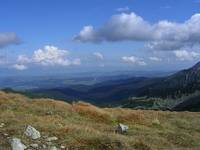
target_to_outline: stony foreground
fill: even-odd
[[[14,142],[19,142],[24,149],[33,150],[37,149],[52,150],[66,149],[71,150],[135,150],[169,150],[200,150],[200,113],[182,112],[169,112],[151,111],[135,110],[116,108],[108,108],[102,109],[86,103],[80,102],[69,104],[64,102],[45,99],[41,99],[33,100],[23,96],[15,94],[0,92],[0,150],[12,150]],[[122,123],[129,126],[128,132],[122,134],[114,132],[115,128],[118,123]]]

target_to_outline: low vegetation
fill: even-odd
[[[200,150],[200,113],[184,112],[177,112],[145,110],[135,110],[120,108],[99,108],[87,103],[82,102],[78,102],[70,104],[61,101],[57,101],[49,99],[34,99],[34,100],[18,94],[0,92],[0,123],[4,123],[5,127],[0,127],[0,149],[5,150],[10,150],[10,145],[7,137],[15,137],[20,138],[25,145],[30,144],[31,141],[23,134],[27,125],[30,125],[36,128],[42,134],[41,140],[46,136],[55,136],[59,139],[55,142],[55,146],[59,147],[62,145],[69,149],[92,150],[159,150],[163,149],[176,150]],[[129,126],[128,132],[124,134],[118,134],[114,132],[115,127],[119,122]]]

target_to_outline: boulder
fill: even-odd
[[[29,137],[30,137],[35,140],[36,139],[40,138],[41,136],[39,131],[38,131],[33,127],[29,125],[28,125],[26,129],[24,134]]]
[[[128,131],[129,127],[126,125],[119,123],[115,130],[115,132],[120,133],[126,133]]]
[[[21,140],[17,138],[13,138],[12,140],[11,138],[11,142],[10,140],[12,150],[23,150],[27,148],[21,141]]]

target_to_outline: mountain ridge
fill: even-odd
[[[25,94],[29,96],[36,97],[47,97],[64,100],[70,99],[71,100],[79,100],[79,99],[101,106],[119,106],[129,101],[129,99],[132,99],[132,102],[135,103],[134,97],[145,97],[142,101],[146,100],[152,103],[151,108],[155,104],[159,103],[157,102],[166,104],[166,101],[170,101],[170,106],[165,106],[161,104],[160,108],[167,109],[171,108],[173,110],[177,108],[177,110],[187,110],[189,106],[184,106],[191,104],[191,107],[193,107],[193,102],[195,98],[194,96],[199,96],[193,93],[200,91],[200,61],[193,66],[193,67],[186,69],[180,71],[171,75],[164,77],[146,78],[148,77],[133,77],[128,79],[114,80],[105,81],[91,85],[75,85],[64,88],[65,87],[59,87],[47,89],[41,89],[31,90],[23,92]],[[135,107],[141,107],[140,103],[137,99],[138,105],[134,104]],[[195,100],[196,104],[200,105],[197,100]],[[193,95],[191,99],[190,95]],[[183,101],[187,101],[184,104]],[[180,103],[181,107],[178,107]]]

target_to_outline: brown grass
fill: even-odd
[[[11,137],[20,137],[25,144],[30,144],[32,141],[23,135],[26,125],[31,125],[40,131],[43,136],[56,136],[60,139],[54,143],[56,146],[65,145],[70,149],[91,150],[89,149],[100,150],[158,150],[162,149],[179,150],[187,150],[191,149],[196,150],[200,150],[200,113],[182,112],[169,112],[136,110],[116,108],[98,108],[88,103],[80,102],[69,104],[64,102],[51,100],[52,99],[37,99],[33,100],[18,94],[0,92],[0,123],[3,122],[7,125],[0,129],[0,148],[10,149],[7,138],[2,134],[7,133]],[[114,133],[114,128],[118,123],[123,123],[129,126],[129,132],[123,135]],[[154,124],[155,120],[159,121],[160,124]],[[45,142],[42,137],[40,142]]]

